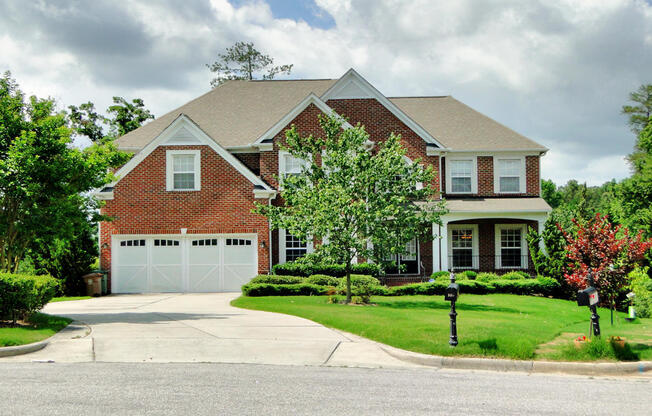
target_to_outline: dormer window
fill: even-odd
[[[168,191],[195,191],[200,190],[200,150],[168,150],[166,153],[166,187]]]

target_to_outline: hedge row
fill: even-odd
[[[308,283],[288,284],[249,283],[242,286],[242,292],[244,296],[249,296],[253,297],[260,296],[310,296],[325,295],[329,290],[329,288],[325,286],[321,286]]]
[[[522,295],[530,295],[541,294],[547,296],[553,295],[560,289],[560,285],[556,280],[546,277],[539,277],[535,279],[525,279],[517,280],[503,279],[493,280],[490,282],[467,280],[462,280],[457,282],[460,288],[460,293],[476,294],[503,293]],[[435,282],[427,283],[418,283],[401,286],[393,287],[389,289],[389,295],[443,295],[448,283],[440,280],[435,280]]]
[[[15,323],[17,319],[26,317],[28,315],[39,310],[49,302],[56,295],[60,282],[56,279],[49,276],[40,276],[17,274],[0,273],[0,319],[4,320],[9,319]]]
[[[277,275],[294,276],[300,276],[307,277],[313,275],[326,275],[336,277],[341,277],[345,276],[345,266],[341,264],[320,264],[293,262],[274,265],[272,269],[273,274]],[[376,277],[381,273],[378,265],[369,263],[352,264],[352,274],[369,275]]]

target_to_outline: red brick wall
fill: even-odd
[[[254,205],[253,184],[208,146],[162,146],[157,148],[134,169],[117,183],[114,189],[114,199],[107,201],[101,212],[113,218],[112,222],[102,222],[101,227],[101,268],[110,269],[111,253],[111,234],[179,234],[181,228],[187,228],[187,233],[257,233],[259,243],[265,242],[265,248],[258,247],[259,273],[267,273],[269,266],[268,247],[270,247],[267,218],[250,212]],[[170,192],[166,190],[166,153],[167,149],[201,149],[201,191]],[[257,200],[263,204],[266,200]]]
[[[478,196],[492,196],[494,193],[494,178],[493,157],[489,156],[477,156],[478,192]]]
[[[334,99],[326,102],[337,113],[347,118],[352,125],[359,123],[364,126],[372,141],[377,142],[383,141],[393,133],[401,136],[401,143],[406,149],[407,157],[413,160],[420,158],[422,164],[431,164],[435,171],[432,187],[439,190],[439,156],[427,156],[426,149],[426,142],[380,103],[375,99]]]
[[[260,153],[237,153],[233,155],[252,171],[256,175],[260,175]]]
[[[526,191],[528,196],[540,196],[540,180],[539,157],[537,156],[526,156]]]

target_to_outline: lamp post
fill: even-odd
[[[450,274],[450,283],[446,290],[444,299],[451,302],[451,308],[449,313],[450,321],[450,335],[449,344],[454,348],[458,343],[456,321],[457,314],[456,312],[455,305],[457,298],[459,294],[459,285],[455,283],[455,275],[452,271]]]

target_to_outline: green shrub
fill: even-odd
[[[494,292],[494,287],[492,284],[483,282],[468,280],[464,280],[459,282],[460,294],[485,294]]]
[[[378,279],[368,275],[352,275],[350,276],[351,280],[351,294],[354,296],[360,296],[367,304],[371,295],[386,295],[388,292],[387,288],[381,285]],[[339,282],[337,289],[340,294],[346,294],[346,278],[342,278]]]
[[[494,273],[490,273],[484,272],[478,274],[475,280],[477,281],[484,282],[490,282],[494,280],[501,279],[499,278],[501,277]]]
[[[50,276],[44,275],[40,276],[16,274],[0,273],[0,319],[10,319],[15,323],[16,320],[39,310],[49,302],[55,295],[60,285],[58,280]]]
[[[256,283],[249,283],[241,287],[244,296],[256,297],[261,296],[311,296],[324,295],[328,292],[326,287],[306,283],[290,284],[278,284]]]
[[[464,272],[464,273],[468,279],[473,280],[475,280],[478,274],[477,272],[469,270],[468,270]]]
[[[296,261],[282,264],[273,265],[272,270],[273,274],[308,277],[312,275],[319,274],[337,277],[343,277],[346,273],[344,264],[336,264],[314,263],[303,261]],[[362,274],[377,277],[380,272],[379,265],[368,263],[352,264],[352,274]]]
[[[647,275],[648,268],[646,267],[643,269],[636,269],[629,274],[631,281],[630,289],[634,292],[635,296],[634,300],[634,304],[636,312],[636,316],[644,318],[648,318],[652,317],[652,279]]]
[[[449,285],[443,282],[435,281],[436,282],[422,283],[416,283],[399,286],[392,287],[388,289],[388,295],[393,296],[416,295],[443,295],[446,287]]]
[[[522,272],[516,271],[511,271],[500,276],[500,279],[507,280],[521,280],[530,277],[526,273],[525,277]]]
[[[252,279],[249,284],[292,284],[304,283],[305,278],[298,276],[272,275],[258,275]]]
[[[352,264],[352,273],[362,275],[369,275],[377,278],[380,274],[380,268],[377,264],[369,263],[361,263],[357,264]]]
[[[319,286],[336,287],[339,283],[341,279],[334,277],[326,275],[319,274],[315,274],[305,279],[305,283],[314,284]]]
[[[449,272],[447,271],[439,271],[432,273],[431,278],[436,280],[441,277],[444,276],[447,278],[449,278]]]

